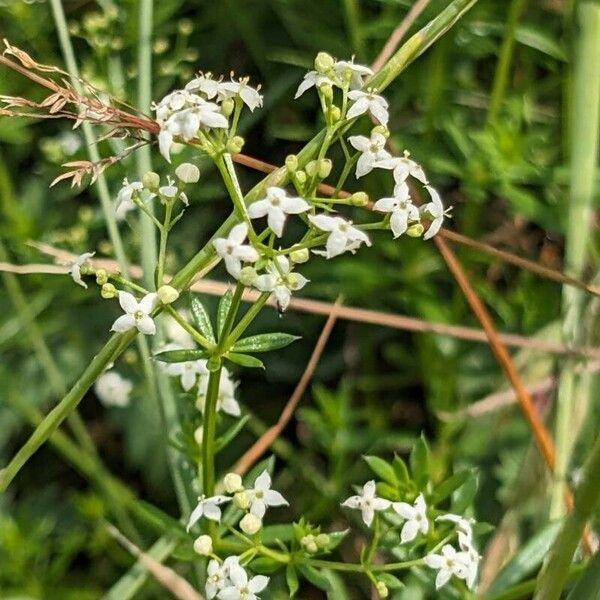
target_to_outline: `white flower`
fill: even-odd
[[[265,198],[252,203],[248,208],[248,214],[253,219],[260,218],[267,215],[269,228],[279,237],[282,237],[286,215],[303,213],[310,209],[310,204],[303,199],[298,197],[291,197],[287,195],[284,189],[276,187],[268,187]]]
[[[271,478],[268,472],[265,470],[257,477],[254,483],[254,487],[247,490],[250,501],[250,513],[261,519],[263,518],[267,507],[276,506],[288,505],[288,503],[280,493],[271,489]]]
[[[431,202],[421,206],[420,209],[420,214],[433,219],[426,233],[424,234],[423,239],[425,240],[429,239],[438,233],[442,225],[445,216],[447,216],[449,209],[445,211],[440,197],[437,191],[433,187],[426,185],[425,187],[429,193],[431,198]]]
[[[429,522],[426,513],[427,507],[423,496],[421,493],[416,499],[413,505],[403,502],[393,502],[392,507],[396,513],[406,520],[401,531],[401,543],[405,543],[414,540],[419,531],[423,534],[427,533],[429,529]]]
[[[458,532],[459,544],[462,550],[465,550],[473,546],[473,535],[472,526],[476,520],[450,513],[443,515],[439,516],[434,520],[439,521],[448,521],[454,523]]]
[[[76,260],[70,267],[70,275],[74,282],[83,287],[87,289],[88,287],[86,283],[82,280],[81,275],[81,268],[89,259],[95,255],[95,252],[90,253],[88,252],[80,255]]]
[[[393,169],[393,174],[395,182],[399,185],[405,181],[409,175],[415,178],[425,185],[429,183],[423,169],[418,163],[409,158],[410,154],[406,149],[403,157],[394,157],[386,159],[376,166],[386,169]]]
[[[263,292],[273,292],[280,312],[284,312],[288,307],[291,297],[291,292],[296,291],[303,288],[309,280],[299,273],[291,272],[291,267],[288,258],[282,255],[278,255],[266,268],[266,274],[261,275],[256,278],[253,284],[257,289]]]
[[[259,255],[255,248],[250,245],[243,244],[248,234],[248,227],[246,223],[241,223],[232,228],[227,238],[219,238],[213,241],[214,246],[218,255],[224,259],[227,270],[232,276],[237,278],[241,270],[241,262],[247,262],[254,263],[259,259]]]
[[[239,96],[252,112],[257,108],[263,106],[263,97],[258,91],[258,90],[248,85],[249,78],[245,77],[236,82],[237,81],[224,82],[219,84],[218,91],[219,95],[224,98]]]
[[[373,71],[368,67],[354,63],[354,58],[350,61],[338,61],[334,64],[333,68],[337,76],[343,81],[348,76],[347,73],[350,73],[349,78],[349,88],[352,90],[362,88],[364,82],[364,78],[373,75]]]
[[[390,225],[395,238],[400,236],[405,233],[410,222],[420,221],[420,216],[419,209],[413,204],[409,194],[408,186],[404,182],[395,188],[395,193],[394,197],[382,198],[376,202],[373,207],[375,211],[391,213]]]
[[[128,405],[130,400],[130,395],[133,385],[130,381],[124,378],[117,371],[106,371],[97,379],[94,385],[94,390],[99,400],[106,406],[124,407]]]
[[[239,404],[235,398],[236,383],[232,379],[227,369],[223,367],[221,372],[217,402],[217,411],[221,411],[234,417],[239,417],[241,414],[241,409]],[[198,396],[196,405],[199,410],[204,411],[204,408],[208,386],[208,377],[201,375],[198,385]]]
[[[167,176],[167,181],[168,185],[159,187],[159,194],[163,197],[170,201],[174,201],[178,198],[187,206],[189,206],[189,202],[187,197],[185,193],[178,188],[174,183],[171,177]]]
[[[378,166],[376,163],[391,157],[390,153],[385,150],[386,138],[383,134],[373,131],[370,137],[362,136],[352,136],[347,139],[353,147],[362,153],[358,160],[356,170],[356,177],[359,178],[367,174],[374,168]]]
[[[348,221],[340,217],[333,217],[323,214],[314,216],[309,214],[309,220],[319,229],[326,232],[330,232],[326,242],[326,252],[318,251],[314,253],[323,254],[329,259],[348,251],[355,252],[363,242],[368,246],[372,245],[366,233],[353,226],[351,221]]]
[[[264,590],[269,582],[269,578],[262,575],[255,576],[249,579],[245,570],[239,564],[230,566],[229,578],[230,585],[221,590],[218,594],[219,600],[260,600],[256,594]]]
[[[207,576],[205,589],[207,600],[211,600],[216,596],[218,591],[230,584],[229,576],[232,568],[235,568],[239,566],[239,557],[235,556],[231,556],[226,558],[222,564],[221,564],[215,559],[210,560],[207,569]]]
[[[190,515],[188,523],[186,527],[186,531],[189,531],[202,517],[219,522],[221,518],[221,512],[220,505],[230,501],[231,497],[220,495],[207,498],[203,495],[198,498],[198,504]]]
[[[467,566],[467,562],[468,558],[461,552],[457,552],[453,546],[447,544],[442,547],[441,554],[431,553],[425,556],[424,561],[430,568],[438,570],[435,583],[437,589],[439,589],[447,583],[453,575],[460,579],[466,579],[469,573]]]
[[[199,76],[192,80],[185,86],[185,90],[194,93],[200,92],[205,95],[209,101],[217,95],[221,82],[212,78],[212,74],[208,73],[204,74],[202,72]]]
[[[127,331],[135,327],[141,333],[148,335],[154,335],[156,331],[155,323],[150,315],[158,301],[157,293],[150,293],[146,295],[138,302],[132,294],[123,291],[119,291],[119,303],[125,314],[115,320],[110,330],[121,333]]]
[[[130,183],[126,177],[123,181],[123,186],[117,195],[115,206],[115,213],[117,220],[124,220],[126,213],[135,208],[136,206],[133,200],[134,193],[139,193],[144,187],[141,181],[134,181]]]
[[[383,499],[376,496],[376,485],[374,480],[370,480],[363,486],[361,495],[353,495],[346,500],[340,505],[354,509],[361,510],[363,522],[369,527],[372,523],[374,517],[375,511],[383,511],[390,507],[391,503],[389,500]]]
[[[209,372],[206,366],[206,360],[199,360],[176,363],[168,363],[164,369],[170,376],[179,376],[182,388],[186,391],[191,390],[195,384],[198,376],[207,376]]]
[[[323,84],[327,84],[332,86],[336,85],[336,82],[326,75],[313,70],[306,73],[296,92],[294,99],[297,99],[309,89],[316,86],[318,89]]]
[[[353,90],[348,93],[348,98],[354,102],[347,113],[347,118],[353,118],[369,112],[375,118],[383,125],[387,126],[389,120],[388,103],[382,96],[377,95],[371,90],[364,92],[360,90]]]

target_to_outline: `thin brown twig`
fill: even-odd
[[[234,466],[233,471],[240,474],[246,473],[260,458],[280,435],[292,417],[296,408],[303,396],[316,368],[337,319],[339,309],[343,301],[343,296],[339,296],[332,307],[328,318],[323,328],[305,369],[297,385],[285,406],[277,422],[264,433],[243,455]]]

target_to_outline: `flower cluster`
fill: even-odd
[[[216,597],[221,600],[259,600],[257,594],[263,591],[269,582],[269,578],[263,575],[257,575],[250,577],[246,570],[241,566],[239,556],[229,556],[222,562],[216,559],[211,559],[208,564],[207,571],[207,577],[205,589],[207,600],[211,600]]]

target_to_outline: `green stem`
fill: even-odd
[[[214,495],[215,481],[215,467],[214,463],[215,449],[216,417],[222,366],[221,364],[218,369],[210,373],[203,416],[202,461],[203,492],[206,496],[210,496]]]
[[[230,333],[225,343],[225,347],[231,347],[243,334],[252,322],[258,315],[271,295],[271,292],[264,292],[259,297],[255,303],[249,308],[237,325]]]
[[[172,210],[173,210],[173,202],[167,202],[165,209],[164,223],[160,229],[160,241],[157,267],[156,272],[156,289],[163,285],[165,268],[167,243],[170,230]]]
[[[190,334],[195,341],[207,350],[212,350],[214,345],[206,338],[201,334],[189,323],[171,306],[165,306],[165,310],[186,332]]]

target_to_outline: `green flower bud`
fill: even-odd
[[[187,162],[181,164],[176,168],[175,173],[179,180],[185,184],[198,182],[200,176],[200,172],[197,166]]]
[[[195,552],[202,556],[208,556],[212,553],[213,549],[213,545],[212,538],[208,535],[201,535],[195,540],[193,544],[193,548]]]
[[[378,581],[376,585],[376,590],[380,598],[387,598],[389,595],[389,591],[386,585],[383,581]]]
[[[178,28],[179,32],[183,35],[188,36],[193,32],[193,22],[189,19],[181,19],[178,23]]]
[[[227,144],[227,151],[232,154],[239,153],[242,149],[245,143],[245,139],[240,136],[235,136],[231,138]]]
[[[251,286],[254,282],[258,276],[255,268],[250,266],[245,266],[240,272],[238,279],[243,285],[247,286]]]
[[[319,161],[318,166],[318,174],[321,179],[327,178],[331,172],[332,168],[332,160],[325,158]]]
[[[148,172],[144,174],[142,178],[142,182],[145,188],[151,191],[156,191],[160,184],[160,178],[158,174],[152,171],[148,171]]]
[[[419,223],[415,223],[411,225],[407,229],[406,233],[411,237],[415,237],[415,238],[419,237],[423,234],[424,230],[423,224]]]
[[[178,299],[179,295],[178,290],[173,287],[169,285],[162,285],[158,290],[158,296],[161,302],[166,305],[170,304],[174,302]]]
[[[322,96],[327,102],[332,102],[333,98],[333,88],[331,84],[327,83],[322,83],[319,87],[319,92]]]
[[[334,58],[329,54],[325,52],[319,52],[316,57],[314,63],[314,69],[320,73],[325,73],[330,70],[334,66],[335,62]]]
[[[110,299],[118,297],[118,292],[113,284],[109,283],[102,284],[101,293],[101,297],[105,299]]]
[[[241,520],[239,524],[241,530],[245,533],[249,535],[253,535],[257,533],[262,527],[262,520],[258,517],[248,512]]]
[[[368,205],[369,200],[368,195],[364,192],[360,191],[352,194],[349,199],[352,205],[358,207],[363,207]]]
[[[316,553],[319,549],[315,541],[315,535],[309,534],[300,539],[300,543],[308,553]]]
[[[102,286],[108,282],[108,275],[105,269],[98,269],[96,272],[96,282],[97,284]]]
[[[233,112],[235,108],[235,100],[232,98],[227,98],[222,101],[221,106],[221,112],[222,112],[224,116],[228,118]]]
[[[307,163],[307,164],[305,168],[306,173],[310,178],[315,177],[318,173],[318,166],[319,166],[316,160],[312,160]]]
[[[305,171],[303,170],[299,170],[294,173],[299,184],[303,185],[306,181],[307,179],[307,175]]]
[[[196,442],[198,446],[202,446],[203,436],[203,428],[204,427],[200,426],[194,430],[194,439]]]
[[[290,254],[290,259],[295,263],[299,264],[304,263],[308,261],[310,256],[308,248],[299,248],[301,249],[293,250]]]
[[[291,154],[286,157],[285,164],[286,168],[290,174],[298,170],[298,159],[296,155],[292,154]]]
[[[330,123],[334,123],[338,122],[341,118],[341,110],[338,106],[334,105],[333,105],[330,110]]]
[[[378,133],[382,135],[387,138],[388,138],[390,134],[389,130],[385,126],[381,125],[377,125],[372,129],[372,133]]]
[[[243,484],[242,479],[240,475],[232,472],[227,474],[224,478],[224,486],[227,492],[231,494],[236,493],[243,490]]]
[[[250,499],[248,495],[245,491],[241,491],[234,494],[233,501],[234,505],[242,510],[247,510],[250,505]]]
[[[327,534],[323,533],[316,535],[315,541],[318,547],[322,549],[326,548],[329,545],[330,541],[330,536]]]

